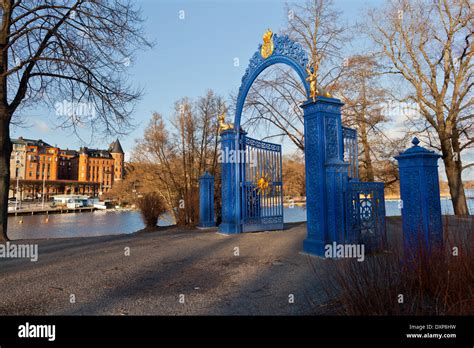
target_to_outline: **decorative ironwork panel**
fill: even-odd
[[[357,130],[346,127],[342,127],[343,135],[344,160],[344,161],[349,163],[349,178],[358,179],[359,175],[358,168],[358,151],[357,134]]]
[[[243,231],[257,231],[283,228],[283,201],[282,178],[282,162],[281,145],[266,142],[247,137],[244,134],[241,139],[241,149],[243,153],[244,159],[241,169],[241,186],[242,202],[241,217]]]
[[[339,154],[338,147],[338,138],[337,134],[338,130],[338,123],[336,117],[325,117],[325,125],[326,147],[326,159],[334,159],[338,158]]]
[[[347,242],[364,244],[368,252],[380,250],[386,246],[385,206],[384,195],[384,183],[348,181],[346,195],[346,234],[345,238]]]

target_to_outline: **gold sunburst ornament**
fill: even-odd
[[[271,183],[269,174],[265,173],[262,172],[262,174],[256,183],[257,189],[258,190],[260,194],[264,194],[268,192],[270,189],[270,183]]]
[[[274,50],[273,35],[272,30],[268,29],[263,36],[263,44],[260,51],[262,58],[266,59],[267,58],[272,55],[272,54]]]

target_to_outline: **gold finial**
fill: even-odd
[[[262,57],[265,59],[272,55],[274,48],[273,39],[273,35],[272,31],[269,29],[264,33],[263,38],[263,44],[260,52]]]
[[[225,120],[226,116],[226,112],[224,111],[223,113],[218,116],[219,129],[219,133],[226,130],[234,129],[234,125],[231,123],[226,123]]]
[[[310,93],[309,98],[313,99],[313,103],[315,101],[317,94],[317,77],[316,72],[312,72],[309,66],[310,65],[306,66],[306,71],[308,75],[308,76],[306,79],[306,81],[308,81],[310,85]]]
[[[324,89],[320,87],[317,86],[317,76],[316,72],[312,72],[309,66],[310,65],[306,66],[306,71],[308,75],[308,76],[305,81],[308,81],[310,85],[310,93],[309,98],[313,99],[313,103],[314,102],[317,96],[320,95],[328,98],[332,97],[330,93]]]

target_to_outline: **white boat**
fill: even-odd
[[[99,210],[106,210],[107,208],[106,204],[102,203],[95,203],[94,202],[93,207]]]
[[[82,202],[78,201],[71,201],[67,203],[67,208],[69,209],[73,209],[80,208],[84,206]]]

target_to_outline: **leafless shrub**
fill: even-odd
[[[141,212],[142,218],[145,224],[147,229],[152,229],[156,227],[158,222],[159,217],[163,214],[168,210],[166,205],[162,197],[158,193],[154,192],[144,194],[141,198],[137,198],[137,206]]]
[[[327,295],[334,300],[330,304],[332,310],[339,314],[346,315],[472,315],[474,311],[474,255],[468,251],[474,249],[474,237],[471,232],[462,236],[458,234],[455,238],[449,234],[449,227],[446,223],[445,228],[446,241],[444,250],[433,251],[429,256],[424,248],[420,247],[415,257],[410,261],[403,257],[403,253],[399,245],[397,250],[389,254],[368,257],[363,263],[351,259],[339,260],[327,260],[323,272],[319,273],[320,280]],[[457,230],[462,231],[469,225],[472,231],[472,222],[463,226],[458,226]],[[453,255],[453,248],[458,248],[458,256]]]

